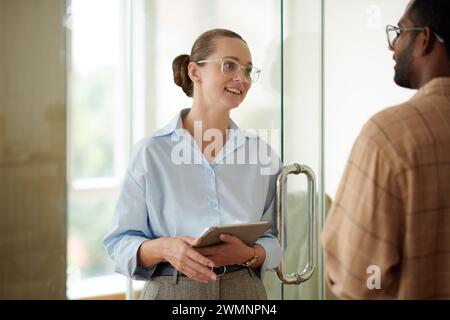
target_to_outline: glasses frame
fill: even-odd
[[[196,62],[197,64],[208,63],[220,63],[221,65],[220,67],[222,74],[231,78],[235,76],[242,70],[244,70],[244,73],[245,77],[250,84],[257,82],[259,78],[261,71],[261,69],[251,66],[251,72],[248,76],[246,75],[245,70],[250,67],[250,66],[245,66],[232,59],[228,58],[219,58],[217,59],[211,59],[203,60]],[[225,62],[227,62],[230,61],[234,63],[239,67],[237,71],[231,76],[227,75],[224,71],[224,66]],[[253,79],[251,73],[255,75],[255,79]]]
[[[394,50],[395,47],[395,43],[399,37],[403,32],[410,31],[422,31],[426,28],[424,27],[418,27],[404,28],[396,26],[390,25],[386,25],[386,33],[387,39],[390,49]],[[397,35],[396,36],[394,39],[393,37],[392,44],[388,33],[392,31],[395,31]],[[432,31],[438,41],[442,43],[445,43],[444,39],[436,33]]]

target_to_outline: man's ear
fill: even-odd
[[[188,66],[188,74],[191,79],[194,83],[200,83],[201,81],[201,76],[200,69],[198,64],[194,62],[190,62]]]
[[[422,55],[426,56],[426,55],[430,54],[435,45],[437,40],[433,33],[433,32],[427,25],[424,29],[420,45],[422,45],[420,47]]]

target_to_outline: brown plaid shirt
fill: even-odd
[[[401,105],[383,110],[367,122],[354,145],[333,205],[327,219],[321,239],[325,250],[327,281],[330,288],[337,297],[351,299],[450,299],[450,78],[436,78],[421,88],[411,100]],[[380,289],[375,288],[369,289],[368,283],[376,286],[375,274],[371,266],[380,272]]]

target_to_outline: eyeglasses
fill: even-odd
[[[248,82],[252,83],[256,82],[259,78],[261,70],[252,66],[244,66],[231,59],[219,58],[220,59],[206,60],[202,60],[197,62],[198,64],[211,62],[220,63],[221,65],[221,72],[226,76],[231,78],[236,76],[242,68],[244,70],[244,74]]]
[[[386,33],[389,45],[389,46],[393,51],[395,44],[396,41],[400,35],[401,34],[406,31],[422,31],[426,28],[420,28],[416,27],[412,28],[403,28],[390,25],[386,25]],[[443,38],[434,32],[433,33],[439,42],[443,43],[445,42]]]

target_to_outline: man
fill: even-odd
[[[322,241],[325,251],[328,286],[338,298],[353,299],[450,299],[450,0],[413,0],[409,4],[397,27],[387,26],[389,46],[394,53],[395,67],[395,81],[399,86],[419,90],[411,100],[401,105],[385,109],[367,122],[354,145],[339,188],[322,234]]]

